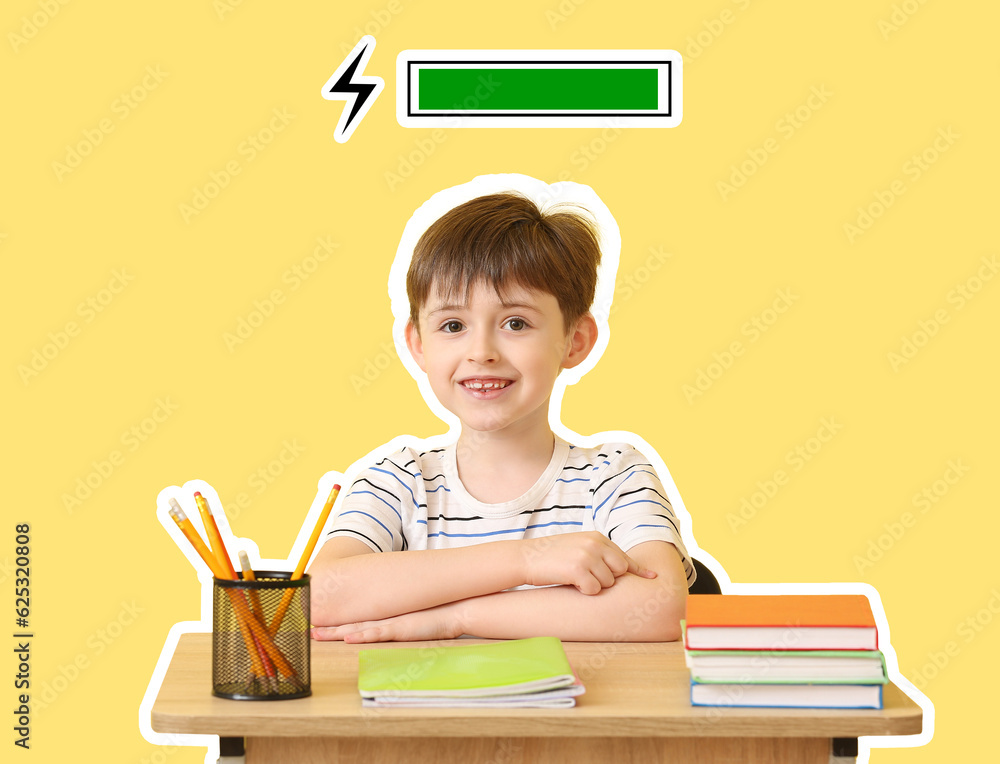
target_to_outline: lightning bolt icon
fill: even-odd
[[[361,75],[371,56],[375,46],[375,38],[365,34],[322,88],[322,97],[327,100],[342,100],[346,103],[334,135],[336,141],[345,144],[386,85],[381,78]]]

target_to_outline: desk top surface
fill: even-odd
[[[211,694],[211,634],[184,634],[180,638],[152,710],[152,727],[159,732],[251,736],[523,737],[574,736],[603,737],[845,737],[917,734],[922,730],[922,709],[892,684],[886,685],[882,710],[724,708],[691,706],[689,677],[680,643],[563,643],[568,657],[587,689],[571,709],[522,709],[362,708],[357,687],[359,649],[438,646],[449,642],[386,643],[379,645],[348,645],[341,642],[314,642],[312,646],[312,696],[304,699],[272,701],[237,701],[218,698]],[[460,640],[464,644],[487,640]]]

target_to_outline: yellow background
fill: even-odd
[[[0,257],[4,273],[4,464],[3,628],[13,630],[13,525],[31,523],[32,676],[37,689],[82,656],[87,665],[49,706],[32,715],[31,760],[143,762],[157,751],[138,732],[137,709],[170,625],[199,617],[199,581],[153,514],[159,490],[201,477],[220,492],[236,534],[255,539],[263,556],[285,558],[322,477],[403,432],[426,437],[442,430],[399,361],[389,355],[391,322],[385,279],[404,223],[430,194],[484,173],[509,172],[592,185],[622,227],[623,249],[611,344],[598,366],[566,394],[562,421],[581,434],[620,428],[643,436],[666,462],[693,518],[696,539],[739,582],[869,582],[881,594],[903,674],[921,680],[938,713],[935,740],[922,749],[872,751],[873,762],[953,761],[991,750],[1000,607],[996,562],[997,364],[1000,282],[984,264],[997,255],[997,9],[985,3],[697,1],[652,11],[646,3],[579,0],[493,5],[405,0],[303,4],[193,2],[171,5],[11,0],[3,8]],[[683,123],[676,129],[425,130],[401,128],[395,120],[395,56],[408,48],[673,48],[685,55]],[[387,87],[347,145],[332,139],[343,106],[320,98],[320,88],[365,31],[378,39],[367,73],[384,77]],[[286,298],[243,343],[228,349],[224,338],[276,289]],[[202,212],[186,220],[181,208],[234,160],[240,170]],[[825,419],[842,426],[797,471],[787,455],[816,435]],[[779,471],[789,480],[738,525],[740,505]],[[784,290],[796,298],[755,341],[744,324],[765,314]],[[252,157],[246,143],[279,113],[281,130]],[[92,496],[68,510],[65,497],[97,470]],[[13,703],[11,650],[4,649],[4,709]],[[844,229],[879,211],[877,193],[893,202],[858,235]],[[322,236],[338,245],[326,262],[308,261]],[[721,187],[745,161],[753,173],[732,193]],[[912,497],[937,485],[941,496],[923,513]],[[170,762],[201,762],[205,749],[170,751]],[[736,341],[744,352],[725,369],[712,366]],[[315,266],[296,289],[288,269]],[[905,337],[924,345],[900,363]],[[700,371],[718,377],[692,398]],[[67,173],[71,151],[88,152]],[[973,295],[959,309],[957,286]]]

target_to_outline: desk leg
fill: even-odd
[[[856,759],[859,753],[859,746],[857,738],[832,738],[832,755],[835,757],[841,757],[848,759],[852,757]]]
[[[245,764],[280,764],[288,761],[297,764],[392,764],[403,762],[446,764],[586,764],[669,764],[675,762],[687,764],[709,764],[713,762],[741,762],[748,764],[828,764],[831,744],[829,738],[552,738],[247,738]]]
[[[220,737],[220,757],[242,757],[245,753],[244,739],[241,737],[237,738],[231,737]]]

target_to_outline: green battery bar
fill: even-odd
[[[681,122],[681,56],[672,50],[604,51],[531,51],[407,50],[397,56],[397,119],[404,127],[605,127],[618,126],[673,127]]]
[[[588,113],[614,111],[656,111],[659,105],[658,90],[658,70],[654,68],[424,68],[419,73],[418,110],[424,112],[434,111],[507,112],[561,112]]]

